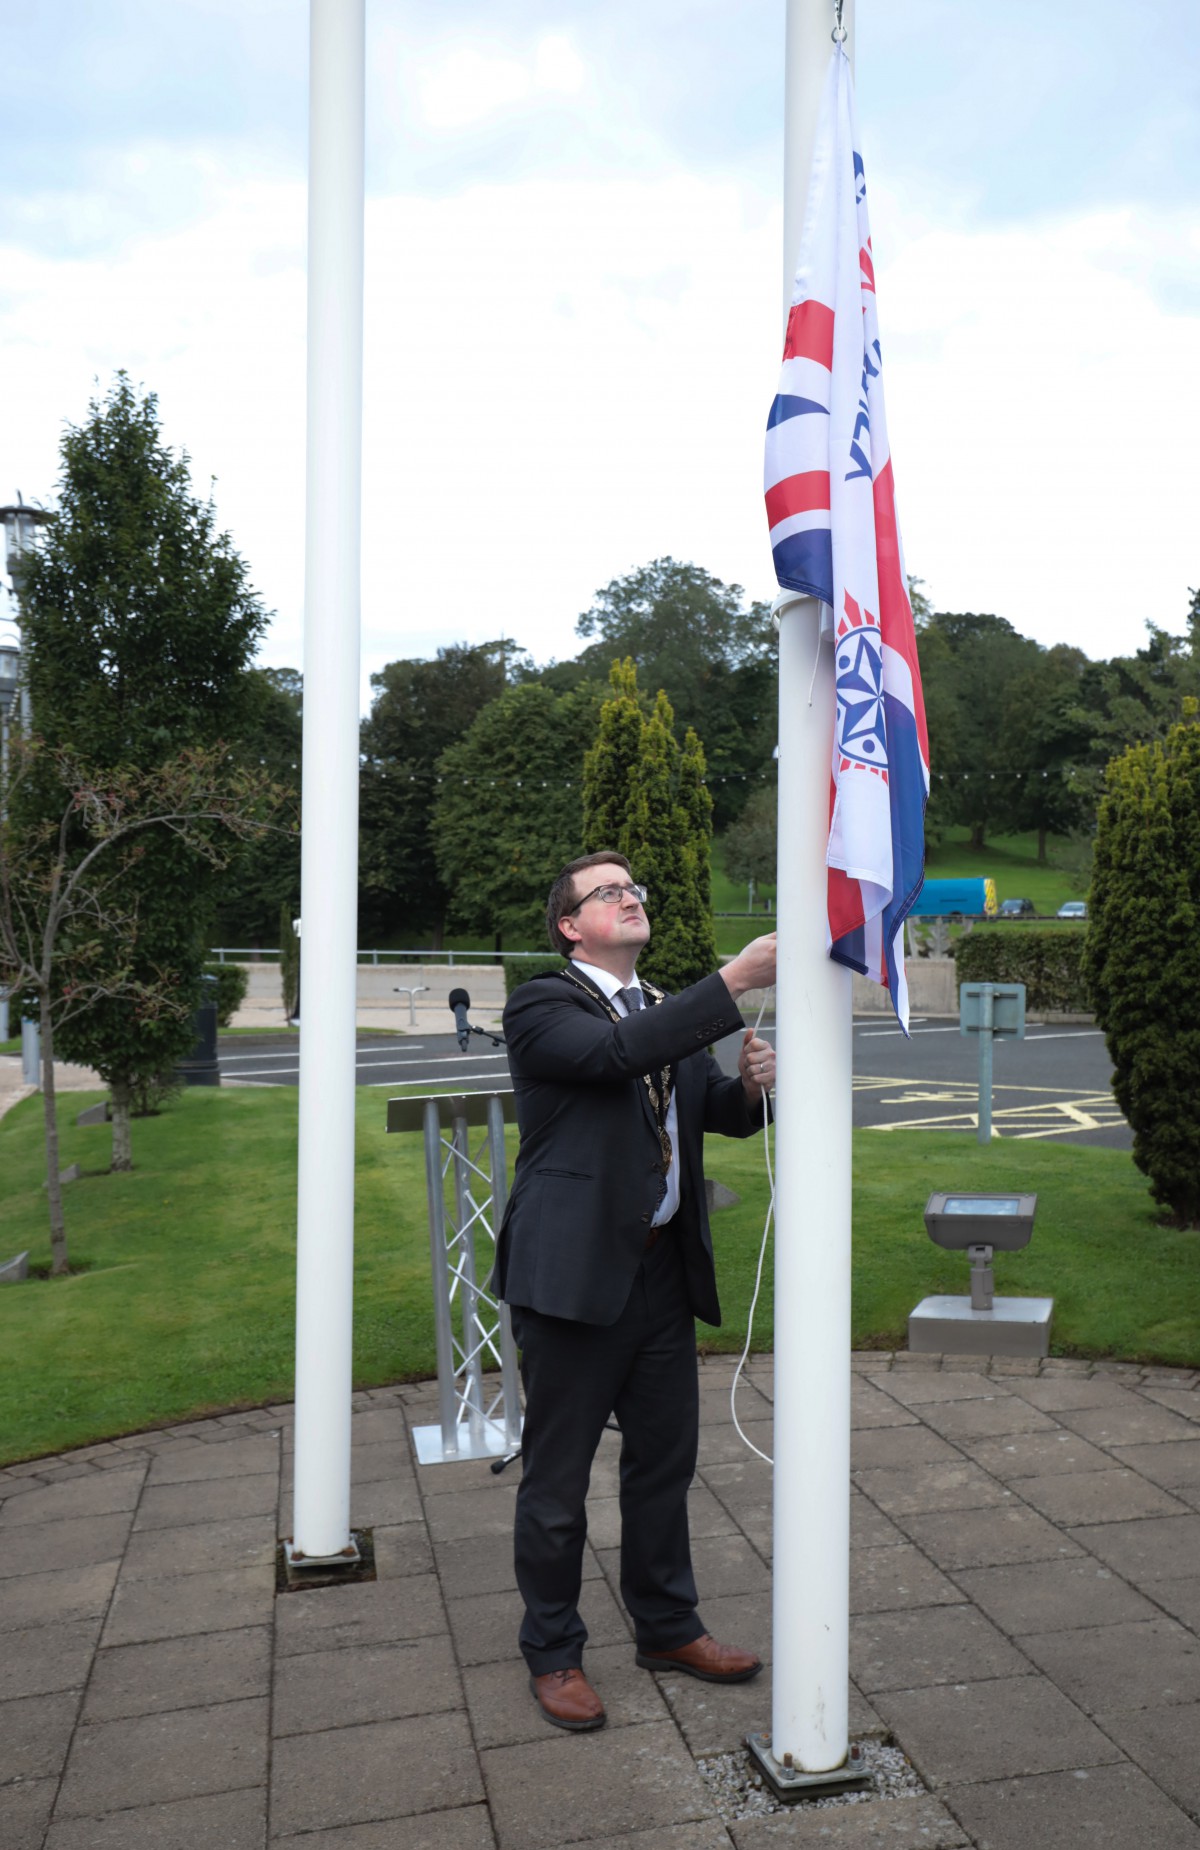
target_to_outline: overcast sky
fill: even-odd
[[[575,621],[596,588],[654,557],[672,553],[768,599],[774,590],[761,493],[762,435],[780,356],[783,0],[368,0],[368,173],[363,618],[364,675],[388,660],[506,633],[543,661],[576,653]],[[1200,55],[1200,9],[1190,0],[1118,6],[1112,1],[858,0],[856,94],[871,205],[890,430],[907,561],[940,609],[994,611],[1045,644],[1067,640],[1098,656],[1139,647],[1147,619],[1179,631],[1200,572]],[[53,501],[59,436],[121,367],[158,395],[166,440],[188,451],[274,617],[263,659],[300,666],[302,622],[307,4],[295,0],[0,0],[0,496]]]

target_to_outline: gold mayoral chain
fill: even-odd
[[[673,1149],[667,1129],[667,1118],[672,1096],[672,1068],[668,1065],[663,1067],[657,1077],[650,1073],[641,1075],[653,1110],[663,1159],[664,1177],[673,1159]],[[605,995],[596,987],[570,972],[563,969],[559,974],[602,1005],[616,1024],[624,1019]],[[664,1000],[664,992],[643,979],[641,983],[642,992],[651,1007]]]

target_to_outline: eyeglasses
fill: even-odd
[[[590,899],[597,898],[607,905],[614,905],[620,902],[624,895],[628,895],[642,905],[647,900],[647,888],[637,883],[620,884],[608,884],[597,887],[586,895],[563,916],[569,916],[580,909]]]

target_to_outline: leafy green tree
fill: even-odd
[[[754,792],[738,820],[721,838],[725,870],[731,879],[758,885],[775,883],[777,868],[777,829],[778,791],[772,784]]]
[[[626,857],[648,889],[653,937],[638,966],[653,981],[674,991],[710,973],[718,963],[711,909],[711,800],[706,786],[704,753],[694,729],[689,728],[682,753],[674,734],[674,715],[667,694],[660,688],[652,710],[645,712],[633,662],[612,663],[610,699],[599,710],[595,741],[584,761],[584,853],[612,848]]]
[[[254,947],[273,942],[281,905],[291,907],[300,889],[300,805],[302,722],[302,676],[294,669],[255,668],[249,672],[252,711],[243,736],[231,747],[236,761],[257,769],[279,788],[281,807],[274,827],[239,846],[216,887],[212,929],[215,944]]]
[[[581,852],[583,744],[595,724],[595,698],[587,689],[558,695],[537,682],[510,687],[481,710],[462,738],[447,748],[438,764],[439,787],[432,821],[438,872],[449,897],[449,917],[455,929],[490,937],[498,952],[504,943],[538,943],[544,939],[545,898],[561,866]]]
[[[293,906],[285,900],[281,903],[278,919],[278,927],[282,1000],[285,1018],[290,1023],[297,1015],[300,999],[300,969],[301,947],[294,928]]]
[[[504,692],[507,673],[525,657],[512,642],[498,641],[480,645],[456,644],[439,650],[434,660],[399,660],[370,677],[375,694],[370,715],[362,722],[360,796],[360,943],[378,944],[426,933],[440,946],[449,896],[438,870],[433,818],[438,794],[438,761],[449,746],[464,735],[481,709]]]
[[[1020,635],[1007,620],[990,614],[933,612],[918,630],[918,651],[934,762],[930,809],[931,833],[952,823],[969,827],[972,847],[983,848],[988,831],[1018,826],[1020,789],[1016,776],[1024,769],[1019,744],[1003,723],[1004,689],[1013,681],[1036,670],[1041,651],[1037,643]]]
[[[155,395],[140,395],[121,372],[104,399],[93,401],[83,422],[62,437],[58,513],[25,570],[22,589],[29,686],[36,729],[51,749],[25,800],[51,819],[61,814],[64,792],[54,782],[55,750],[83,758],[96,770],[130,768],[145,776],[184,750],[239,739],[254,722],[256,690],[247,668],[267,618],[228,535],[218,532],[213,504],[192,496],[187,455],[174,455],[162,441]],[[64,1056],[98,1068],[113,1093],[114,1167],[127,1167],[132,1093],[170,1069],[192,1044],[190,1006],[198,992],[214,900],[216,868],[191,839],[160,830],[140,843],[140,854],[124,869],[126,909],[139,923],[130,980],[170,986],[178,1006],[141,1017],[113,993],[63,1024],[58,1041]],[[126,967],[128,945],[119,932],[108,947],[114,969]]]
[[[1150,1179],[1153,1194],[1176,1225],[1200,1225],[1200,1032],[1195,1009],[1196,946],[1200,938],[1200,728],[1195,701],[1185,704],[1183,720],[1162,739],[1130,747],[1110,765],[1098,820],[1085,961],[1086,978],[1114,1067],[1114,1093],[1134,1132],[1133,1159]]]
[[[61,750],[51,755],[41,739],[21,739],[10,745],[10,772],[0,790],[0,979],[37,1018],[41,1032],[42,1097],[53,1274],[66,1274],[69,1260],[59,1168],[59,1144],[54,1065],[64,1043],[96,1014],[113,1007],[129,1019],[134,1041],[161,1021],[189,1024],[196,997],[174,970],[147,968],[141,956],[142,863],[163,835],[190,849],[196,861],[220,869],[231,843],[259,827],[270,792],[256,775],[230,766],[223,749],[183,752],[145,772],[105,766],[97,775]],[[59,790],[63,807],[58,817],[43,813],[48,789]],[[23,801],[31,787],[40,787],[38,804]]]
[[[577,659],[544,670],[542,678],[556,689],[576,685],[581,678],[604,683],[613,658],[632,660],[645,687],[663,687],[671,702],[680,732],[692,725],[705,746],[716,827],[722,828],[738,813],[772,755],[777,731],[777,663],[774,633],[765,603],[745,604],[741,586],[726,585],[698,566],[663,557],[613,582],[597,593],[592,607],[579,618],[576,632],[590,642]]]
[[[636,666],[631,657],[611,663],[609,678],[611,692],[601,707],[595,737],[584,758],[583,811],[584,852],[595,852],[607,847],[626,855],[630,828],[630,790],[640,755],[646,705],[638,687]]]

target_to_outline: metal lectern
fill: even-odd
[[[432,1094],[388,1100],[387,1132],[423,1132],[424,1137],[439,1395],[439,1424],[414,1429],[419,1463],[428,1464],[508,1455],[520,1448],[521,1422],[517,1361],[508,1308],[491,1296],[480,1281],[476,1263],[475,1237],[485,1233],[493,1249],[508,1195],[503,1124],[516,1121],[514,1094],[506,1093]],[[485,1363],[499,1368],[499,1385],[484,1379]],[[482,1128],[484,1134],[472,1155],[471,1130]]]

